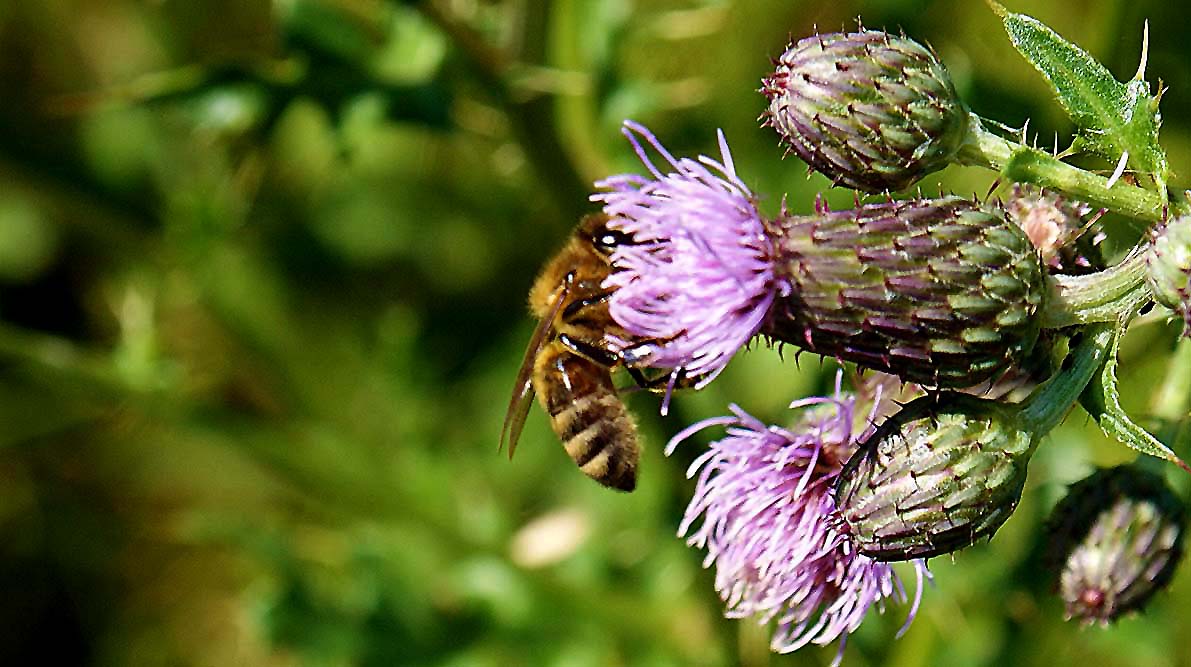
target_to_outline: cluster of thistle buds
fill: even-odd
[[[740,408],[691,427],[671,441],[668,451],[708,426],[728,429],[690,469],[699,482],[681,529],[717,569],[716,583],[731,614],[776,622],[773,649],[783,651],[846,639],[870,607],[905,597],[889,562],[912,560],[921,586],[926,560],[991,538],[1018,507],[1034,451],[1080,402],[1109,434],[1140,451],[1187,467],[1172,450],[1129,420],[1116,401],[1117,343],[1130,323],[1155,301],[1181,317],[1191,332],[1191,204],[1166,189],[1165,159],[1157,145],[1157,100],[1140,74],[1126,86],[1153,123],[1122,129],[1082,113],[1090,93],[1059,82],[1048,54],[1096,61],[1031,18],[1001,11],[1015,45],[1051,81],[1090,152],[1107,159],[1112,176],[1077,169],[1056,156],[995,132],[965,105],[937,53],[910,38],[872,30],[810,36],[790,44],[760,88],[769,103],[762,122],[778,132],[780,144],[833,184],[858,191],[853,209],[832,211],[819,199],[804,214],[786,200],[776,216],[763,215],[720,134],[719,157],[674,157],[645,127],[626,121],[624,132],[648,172],[604,178],[594,196],[615,227],[633,239],[612,253],[610,314],[625,332],[651,345],[623,347],[628,366],[659,368],[703,386],[715,378],[736,352],[757,338],[827,357],[892,383],[859,383],[853,391],[794,403],[804,411],[792,427],[767,426]],[[1057,509],[1051,556],[1069,616],[1105,622],[1141,606],[1170,579],[1181,554],[1183,506],[1160,477],[1124,468],[1077,483]],[[950,196],[897,198],[894,193],[953,163],[993,170],[990,183],[1013,183],[1008,201]],[[1097,246],[1105,212],[1138,219],[1154,229],[1118,262],[1108,264]]]

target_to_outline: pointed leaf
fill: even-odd
[[[1081,396],[1081,404],[1097,422],[1105,434],[1141,453],[1157,457],[1173,463],[1190,473],[1191,468],[1169,448],[1130,418],[1120,405],[1116,377],[1119,343],[1121,333],[1119,329],[1112,341],[1107,359],[1103,367]]]
[[[1137,171],[1152,175],[1161,188],[1165,186],[1167,171],[1166,158],[1157,140],[1161,119],[1158,110],[1158,97],[1150,94],[1149,86],[1142,78],[1144,66],[1140,68],[1137,77],[1127,83],[1118,82],[1107,69],[1081,48],[1065,40],[1047,26],[1032,17],[1010,12],[995,2],[989,2],[1002,20],[1013,45],[1051,84],[1061,105],[1078,128],[1075,148],[1098,154],[1115,163],[1128,152],[1127,164]]]

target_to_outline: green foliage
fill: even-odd
[[[631,496],[608,493],[575,470],[535,407],[512,464],[495,451],[505,405],[531,325],[523,302],[535,272],[585,210],[592,179],[638,167],[616,128],[626,115],[650,124],[677,155],[715,152],[715,128],[724,127],[741,176],[774,212],[785,192],[792,210],[809,213],[816,192],[845,209],[852,197],[781,154],[755,120],[764,105],[758,82],[789,37],[863,18],[931,41],[973,109],[1012,100],[1045,131],[1048,99],[1032,96],[1002,64],[1010,53],[987,38],[988,12],[979,3],[869,2],[386,2],[375,0],[48,1],[0,3],[0,583],[0,664],[339,666],[349,665],[675,667],[828,664],[834,646],[772,656],[764,627],[725,618],[700,553],[673,536],[693,485],[684,471],[702,449],[692,442],[667,460],[660,452],[668,437],[698,419],[725,413],[732,400],[766,421],[785,421],[788,401],[829,390],[835,367],[812,356],[754,348],[702,393],[678,397],[664,420],[652,395],[627,396],[646,440],[639,487]],[[932,565],[938,586],[927,586],[918,620],[901,641],[891,643],[907,609],[871,615],[846,647],[847,665],[1189,665],[1191,579],[1184,572],[1145,617],[1101,634],[1066,626],[1028,559],[1056,484],[1027,485],[1022,506],[993,542]],[[1172,37],[1174,3],[1088,3],[1070,28],[1087,44],[1149,11],[1164,33],[1150,57],[1172,81],[1186,78],[1191,42]],[[1075,478],[1128,452],[1072,418],[1041,447],[1030,479]],[[1178,331],[1152,322],[1122,342],[1123,366],[1167,352]],[[1187,91],[1175,87],[1164,100],[1171,160],[1191,153]],[[950,168],[937,177],[949,192],[988,191],[989,174]],[[1139,415],[1158,382],[1125,375],[1116,393]],[[1122,124],[1114,149],[1144,160],[1145,118]],[[1038,14],[1070,11],[1055,1],[1029,4]],[[468,48],[474,38],[495,46],[500,60]],[[1118,67],[1103,39],[1096,53]]]
[[[1065,40],[1050,28],[1032,17],[1012,12],[990,0],[990,4],[999,15],[1014,46],[1051,84],[1061,105],[1079,129],[1072,149],[1095,153],[1115,162],[1127,154],[1127,164],[1137,171],[1151,176],[1161,191],[1165,186],[1168,169],[1165,153],[1157,142],[1161,118],[1158,109],[1160,96],[1151,95],[1149,84],[1143,80],[1146,54],[1142,53],[1143,62],[1135,78],[1126,83],[1119,83],[1107,69],[1084,50]]]
[[[1190,472],[1191,468],[1174,452],[1151,434],[1132,420],[1121,405],[1118,387],[1117,370],[1121,332],[1118,331],[1113,337],[1105,363],[1081,397],[1081,402],[1085,410],[1092,416],[1107,435],[1139,452],[1169,461]]]

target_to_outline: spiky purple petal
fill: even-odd
[[[690,427],[670,441],[667,452],[699,430],[712,426],[727,426],[727,437],[716,442],[689,467],[688,476],[697,477],[697,487],[678,532],[692,545],[708,550],[703,565],[716,567],[715,585],[727,607],[726,617],[756,617],[762,622],[777,622],[771,645],[774,651],[789,653],[809,644],[826,645],[839,639],[841,655],[847,636],[856,630],[871,607],[883,611],[886,599],[906,602],[906,591],[891,566],[861,555],[850,541],[831,494],[842,463],[855,449],[859,434],[854,432],[855,399],[838,393],[834,398],[811,398],[791,406],[809,409],[796,430],[765,425],[733,404],[733,416],[710,419]],[[916,612],[926,568],[922,561],[915,561],[918,584],[907,625]]]
[[[619,246],[612,255],[614,271],[605,284],[614,289],[609,310],[617,323],[636,338],[648,341],[631,346],[623,340],[625,359],[633,364],[670,369],[710,381],[728,362],[735,352],[756,335],[778,290],[771,261],[771,243],[751,192],[737,175],[724,136],[719,132],[720,161],[702,155],[697,159],[673,157],[645,127],[626,120],[623,131],[650,175],[624,174],[597,181],[596,186],[607,191],[591,196],[612,219],[609,226],[630,234],[633,242]],[[661,169],[649,156],[646,145],[662,158]]]

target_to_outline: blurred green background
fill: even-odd
[[[653,396],[628,396],[648,440],[639,487],[631,496],[605,491],[575,471],[535,407],[513,464],[495,451],[507,397],[532,325],[523,300],[538,267],[586,210],[593,178],[638,168],[617,130],[624,117],[646,122],[676,154],[714,153],[714,129],[724,128],[740,171],[772,214],[786,192],[792,209],[805,212],[826,182],[777,149],[772,132],[758,128],[759,80],[789,38],[863,24],[904,31],[935,46],[975,111],[1039,134],[1043,145],[1071,131],[1040,77],[1017,56],[985,3],[908,0],[853,2],[646,0],[454,0],[420,4],[371,0],[6,0],[0,14],[0,663],[115,665],[740,666],[826,664],[835,647],[771,656],[765,628],[725,619],[700,554],[673,535],[693,485],[683,473],[700,448],[690,444],[668,461],[659,451],[667,437],[698,418],[722,414],[733,400],[765,420],[787,420],[786,402],[829,387],[833,366],[805,356],[800,367],[762,346],[742,356],[706,392],[680,397],[664,420]],[[1066,623],[1036,564],[1040,522],[1068,482],[1133,455],[1102,438],[1079,412],[1040,449],[1022,507],[994,541],[938,562],[916,624],[895,643],[906,608],[871,616],[848,644],[847,665],[1191,665],[1191,576],[1185,568],[1146,614],[1105,631]],[[1101,58],[1120,79],[1136,70],[1144,18],[1151,20],[1149,75],[1169,84],[1162,135],[1179,184],[1191,169],[1191,51],[1180,3],[1151,0],[1013,2]],[[1131,409],[1176,418],[1186,413],[1186,378],[1163,379],[1177,330],[1153,319],[1131,333],[1122,362]],[[984,195],[993,180],[986,172],[954,168],[927,179],[929,187]],[[831,201],[848,207],[851,194],[834,190]],[[1187,481],[1167,474],[1186,497]]]

